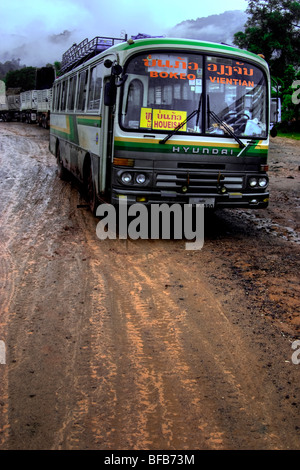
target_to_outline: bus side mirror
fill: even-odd
[[[104,93],[104,106],[114,106],[116,102],[116,93],[117,87],[123,86],[128,76],[127,73],[116,82],[116,78],[123,72],[123,68],[118,64],[112,65],[111,61],[107,59],[104,64],[108,68],[112,67],[111,73],[110,80],[106,83]]]
[[[270,132],[271,137],[276,137],[277,135],[277,130],[275,126],[273,126]]]
[[[112,67],[112,75],[118,76],[122,73],[123,69],[121,65],[117,64],[114,64]]]
[[[113,64],[113,63],[110,59],[106,59],[104,62],[104,66],[107,68],[111,68]]]
[[[112,81],[112,78],[105,84],[104,95],[104,105],[107,106],[114,106],[114,105],[116,101],[116,86],[113,79]]]

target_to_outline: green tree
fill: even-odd
[[[6,76],[6,88],[20,88],[24,91],[31,90],[35,88],[36,71],[36,67],[25,67],[21,69],[8,72]]]
[[[234,36],[234,43],[238,46],[258,54],[263,54],[270,67],[271,76],[278,85],[279,95],[282,101],[282,119],[288,121],[294,121],[299,127],[299,106],[294,105],[291,98],[293,93],[292,85],[299,75],[300,53],[300,5],[299,1],[287,0],[249,0],[247,9],[248,19],[245,25],[245,30],[237,32]]]
[[[54,67],[56,71],[56,74],[59,75],[60,73],[61,66],[61,62],[57,61],[55,62],[54,63]]]
[[[300,70],[295,75],[295,71],[292,66],[288,66],[285,73],[283,79],[278,83],[281,83],[280,92],[282,103],[282,113],[283,129],[287,130],[291,129],[300,130],[300,108],[299,99],[293,99],[295,92],[295,88],[297,89],[299,87],[300,79]]]
[[[263,54],[270,67],[272,75],[278,77],[283,78],[287,65],[292,65],[298,68],[300,61],[300,5],[299,1],[287,0],[250,0],[246,12],[248,15],[248,19],[245,25],[245,31],[237,32],[234,36],[234,43],[240,47],[255,53],[259,53]]]

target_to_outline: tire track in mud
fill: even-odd
[[[6,364],[9,359],[7,356],[8,342],[8,324],[9,318],[12,313],[10,308],[15,292],[15,285],[14,280],[11,274],[14,272],[14,266],[11,254],[5,245],[0,240],[0,251],[1,255],[0,262],[0,339],[3,343],[5,357],[0,359],[4,362],[0,362],[0,411],[3,419],[0,422],[0,448],[2,443],[6,441],[9,429],[8,406],[8,376]]]
[[[219,302],[200,278],[191,279],[190,265],[182,264],[187,255],[179,244],[175,244],[174,251],[179,253],[179,266],[168,266],[168,262],[161,259],[166,246],[161,242],[155,242],[155,251],[151,242],[110,241],[100,242],[94,235],[95,225],[88,230],[88,248],[91,254],[90,263],[94,278],[101,292],[101,303],[96,292],[93,305],[105,305],[102,319],[96,315],[93,323],[98,344],[92,341],[91,375],[95,377],[95,371],[99,370],[99,363],[106,363],[106,371],[110,371],[105,379],[106,395],[111,397],[105,404],[105,411],[92,412],[94,425],[92,433],[100,448],[123,449],[191,449],[195,448],[210,449],[229,448],[250,445],[256,446],[259,438],[261,446],[281,448],[280,433],[264,401],[265,397],[259,391],[263,386],[264,377],[256,374],[260,367],[238,328],[233,326]],[[176,297],[183,288],[182,279],[189,284],[189,293],[194,292],[195,299],[189,302],[187,309],[182,306]],[[248,430],[246,436],[239,436],[238,428],[241,422]],[[232,419],[232,434],[225,426]],[[224,415],[216,413],[215,406],[219,406]],[[249,362],[254,370],[249,377]],[[174,297],[171,286],[176,287]],[[189,315],[192,310],[199,315]]]
[[[10,442],[11,448],[22,448],[23,443],[33,440],[27,447],[44,448],[43,433],[51,432],[55,418],[56,401],[61,402],[57,396],[60,386],[61,377],[55,373],[55,362],[60,361],[64,354],[59,345],[56,349],[53,344],[55,326],[62,324],[63,299],[50,282],[61,282],[62,288],[69,289],[69,279],[65,277],[64,258],[60,260],[59,252],[61,244],[65,245],[66,233],[76,231],[71,219],[70,202],[75,193],[69,186],[59,181],[56,176],[55,159],[49,158],[48,143],[44,138],[31,139],[22,135],[6,135],[1,135],[2,159],[1,170],[5,177],[1,179],[1,201],[2,275],[5,279],[1,308],[1,323],[5,322],[7,327],[5,332],[9,355],[8,360],[10,365],[2,370],[3,402],[2,427],[6,432],[1,435],[3,443]],[[72,249],[76,244],[73,239],[63,254],[73,262]],[[48,378],[45,379],[43,368],[48,369]],[[53,307],[53,299],[57,294],[57,304]],[[42,391],[48,399],[47,405],[42,396]],[[49,419],[48,423],[42,424],[45,417]],[[49,425],[49,431],[42,427]]]
[[[1,198],[0,225],[1,229],[0,253],[1,251],[0,267],[0,339],[4,341],[6,352],[6,364],[11,360],[10,354],[12,344],[9,332],[9,324],[15,316],[14,300],[17,289],[17,279],[19,268],[19,264],[15,258],[13,246],[15,234],[18,233],[19,219],[19,213],[16,207],[18,201],[22,180],[19,173],[23,171],[23,163],[17,160],[16,155],[27,155],[27,152],[34,150],[39,151],[44,147],[32,143],[29,139],[19,138],[13,135],[2,136],[0,144],[1,150],[0,162],[1,172],[0,188]],[[9,409],[9,388],[8,369],[5,365],[1,367],[1,381],[1,401],[2,423],[0,437],[2,443],[6,441],[10,428]]]
[[[192,402],[195,407],[200,405],[193,379],[189,377],[190,373],[188,364],[184,358],[179,336],[183,334],[178,325],[184,321],[185,312],[169,297],[167,292],[159,290],[149,275],[133,261],[137,253],[130,255],[126,252],[114,254],[114,249],[104,245],[99,250],[99,241],[92,238],[89,247],[95,252],[90,261],[95,278],[100,271],[106,282],[106,300],[107,310],[112,317],[105,331],[100,333],[104,325],[100,320],[99,334],[104,342],[101,348],[111,352],[105,355],[102,351],[94,355],[95,369],[99,359],[108,361],[107,369],[111,373],[106,381],[113,399],[111,403],[110,423],[98,422],[97,430],[109,425],[112,429],[106,437],[106,445],[110,448],[130,448],[134,449],[157,448],[190,448],[189,438],[186,434],[185,415],[182,411],[182,402],[187,403]],[[204,430],[207,425],[198,413],[197,427]],[[212,439],[210,431],[209,436],[201,437],[201,445],[209,447],[206,442]],[[148,256],[142,255],[142,263],[149,263]],[[112,338],[108,348],[106,342],[107,338]],[[157,297],[153,296],[152,285]],[[124,272],[128,272],[128,277],[124,276]],[[105,403],[108,410],[110,403]],[[97,349],[92,347],[94,354]]]
[[[199,413],[202,408],[189,365],[185,357],[180,338],[183,334],[181,325],[186,322],[186,311],[181,309],[169,295],[170,293],[156,286],[157,279],[146,273],[142,267],[134,265],[132,255],[127,258],[127,268],[130,273],[130,282],[124,279],[123,273],[114,271],[114,277],[122,293],[114,303],[117,311],[122,312],[125,319],[125,333],[128,339],[129,347],[128,356],[134,358],[133,372],[136,379],[136,395],[139,405],[135,406],[135,418],[138,425],[135,439],[140,436],[136,442],[137,448],[152,448],[161,445],[165,448],[185,448],[187,437],[184,420],[186,414],[182,412],[182,400],[186,403],[190,401],[194,408],[194,415],[198,417],[197,424],[200,429],[204,430],[207,425],[203,411]],[[201,447],[205,446],[210,437],[203,433]],[[158,442],[152,441],[155,435],[159,436]],[[124,301],[122,297],[127,295],[128,299]],[[174,378],[176,382],[176,392],[174,388]],[[152,290],[157,293],[153,296]],[[215,427],[211,422],[211,428]]]

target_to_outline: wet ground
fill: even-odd
[[[0,339],[7,353],[0,364],[0,448],[5,450],[24,449],[172,450],[223,449],[300,449],[299,383],[300,367],[295,341],[300,339],[299,283],[299,214],[300,142],[279,138],[271,140],[270,160],[271,196],[269,209],[263,210],[223,210],[207,216],[205,222],[205,242],[202,250],[186,251],[184,240],[99,240],[96,235],[97,219],[92,216],[75,186],[57,178],[55,158],[48,152],[48,131],[24,124],[0,122],[0,202],[1,212],[0,309]]]

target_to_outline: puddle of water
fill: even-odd
[[[245,217],[259,228],[265,230],[266,232],[284,239],[284,240],[291,241],[295,243],[300,244],[300,233],[294,229],[290,227],[284,226],[274,222],[269,218],[261,218],[255,214],[244,212],[240,212],[241,216]]]

